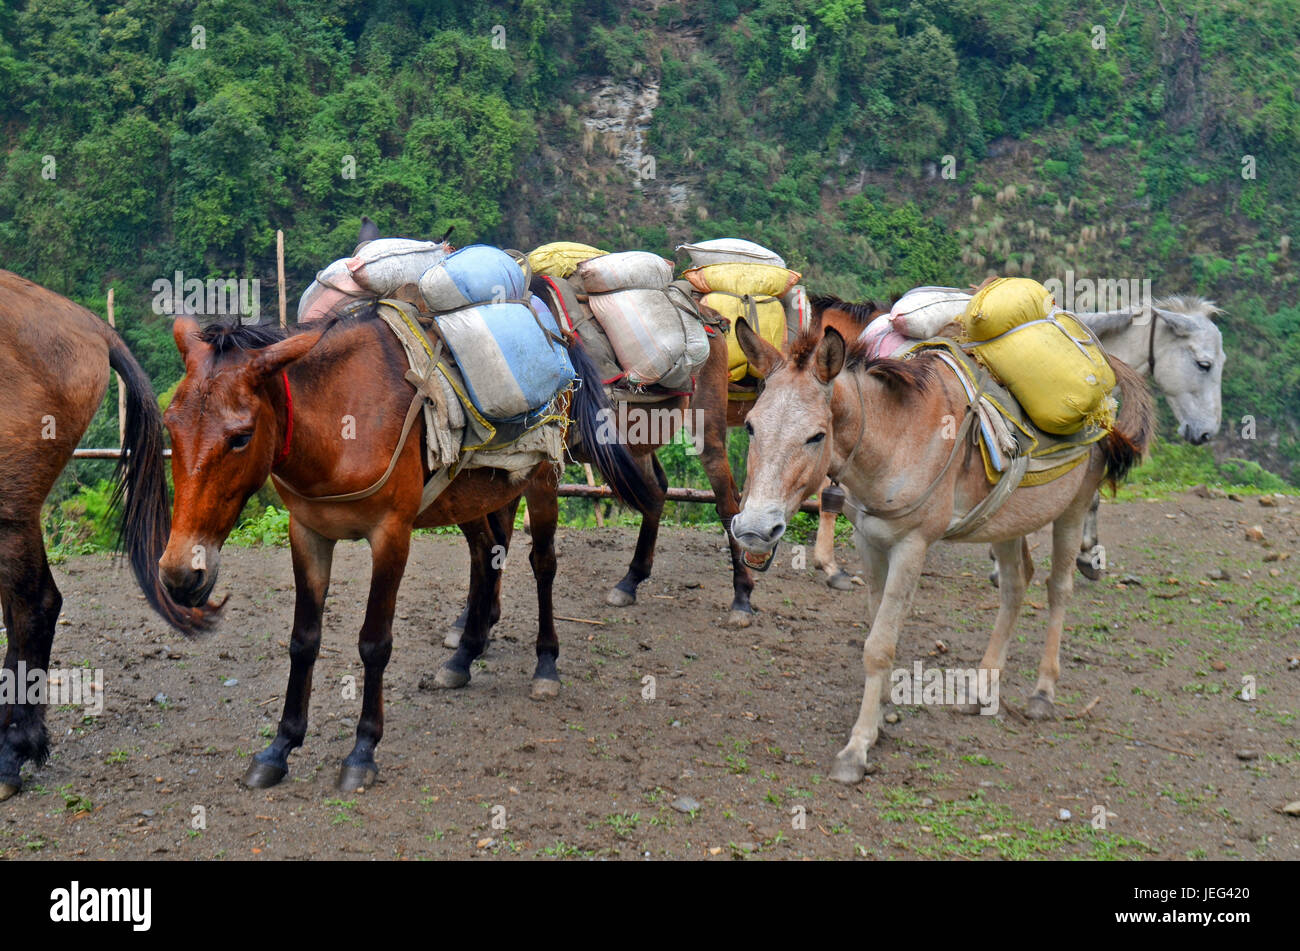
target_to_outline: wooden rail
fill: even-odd
[[[558,486],[558,494],[562,497],[596,499],[614,499],[614,494],[608,485],[566,484]],[[669,487],[666,494],[668,501],[705,504],[716,504],[715,494],[710,490],[675,487]],[[121,450],[114,448],[87,448],[74,450],[74,458],[79,459],[104,460],[116,460],[121,455]],[[815,515],[819,513],[818,502],[808,499],[801,506],[801,511]],[[164,455],[170,457],[170,450],[165,450]]]

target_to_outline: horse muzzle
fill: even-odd
[[[186,567],[160,567],[160,577],[167,593],[177,603],[186,607],[202,607],[208,603],[217,580],[217,569],[195,569]]]
[[[745,506],[732,520],[730,527],[731,535],[746,554],[745,562],[752,567],[765,571],[778,543],[783,536],[787,527],[784,511],[773,505],[756,507]],[[761,558],[762,564],[757,563]]]

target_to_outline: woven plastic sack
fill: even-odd
[[[992,339],[1019,325],[1049,316],[1055,305],[1052,295],[1041,283],[1027,278],[999,278],[984,287],[971,298],[964,312],[963,323],[970,339],[980,341]]]
[[[632,289],[590,296],[588,304],[607,336],[628,384],[635,386],[658,384],[673,390],[689,388],[692,374],[707,360],[709,348],[706,332],[696,316],[686,311],[662,290]]]
[[[736,321],[743,317],[749,322],[758,335],[779,350],[784,348],[786,340],[786,318],[785,309],[781,302],[774,298],[763,298],[753,299],[754,307],[752,314],[746,301],[728,293],[716,292],[701,297],[700,303],[730,320],[730,326],[726,334],[728,350],[728,364],[729,378],[736,383],[751,374],[751,369],[745,356],[739,345],[736,334]]]
[[[563,278],[568,278],[582,262],[609,253],[591,246],[573,242],[553,242],[538,247],[528,254],[528,262],[534,274]]]
[[[390,295],[403,285],[417,282],[424,272],[448,256],[447,244],[402,238],[381,238],[366,242],[353,257],[345,259],[345,265],[353,280],[372,294],[381,297]]]
[[[706,294],[714,291],[780,297],[788,292],[800,278],[799,274],[783,267],[768,264],[728,262],[689,268],[682,275],[700,292]]]
[[[785,268],[785,261],[780,255],[754,242],[737,238],[722,238],[678,246],[677,251],[686,251],[690,258],[692,265],[697,267],[720,263],[736,262],[741,263],[763,263]]]
[[[641,251],[629,251],[609,254],[587,260],[578,265],[575,272],[586,292],[593,295],[623,290],[662,290],[673,280],[672,263],[653,253]]]
[[[913,339],[927,339],[937,336],[941,330],[951,322],[961,320],[971,300],[971,295],[954,288],[922,287],[909,291],[894,304],[889,313],[894,330],[906,337]]]
[[[1117,381],[1102,349],[1084,325],[1069,313],[1057,311],[1048,317],[1017,325],[999,336],[972,348],[977,357],[987,365],[1018,401],[1034,424],[1046,432],[1058,435],[1072,435],[1088,424],[1109,428],[1114,418],[1114,402],[1109,396]]]
[[[301,297],[298,306],[298,322],[302,323],[323,318],[350,301],[376,296],[355,281],[346,266],[346,259],[338,259],[318,273]]]
[[[436,312],[445,312],[471,304],[492,302],[496,303],[523,299],[526,290],[523,271],[518,262],[503,250],[485,245],[470,245],[457,251],[423,273],[418,282],[421,295],[430,309]]]

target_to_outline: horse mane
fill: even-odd
[[[863,373],[878,378],[892,394],[902,399],[923,393],[935,379],[934,363],[937,358],[931,354],[921,353],[907,360],[877,357],[870,354],[868,343],[859,338],[846,342],[845,371]],[[815,311],[813,325],[792,341],[786,359],[797,372],[808,368],[823,337],[820,325],[820,311]]]
[[[238,322],[214,322],[203,327],[198,334],[200,339],[212,347],[214,363],[219,364],[234,358],[238,353],[262,349],[301,333],[320,329],[323,323],[326,334],[339,324],[364,322],[378,316],[378,299],[366,300],[359,305],[354,302],[342,302],[321,319],[282,327],[277,324],[245,324]]]
[[[809,301],[814,318],[818,317],[825,311],[829,309],[838,310],[848,315],[861,325],[865,326],[881,311],[874,301],[868,300],[856,302],[847,302],[833,295],[811,295]]]
[[[1153,306],[1158,310],[1164,310],[1191,316],[1199,316],[1208,320],[1224,312],[1214,301],[1195,295],[1174,295],[1153,302]]]

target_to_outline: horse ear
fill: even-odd
[[[1197,322],[1187,314],[1156,307],[1152,309],[1156,316],[1164,321],[1167,326],[1177,335],[1184,337],[1189,336],[1197,330],[1198,326]]]
[[[293,362],[306,355],[319,341],[323,335],[325,328],[296,334],[255,352],[250,364],[251,372],[259,378],[269,376],[279,372]]]
[[[361,222],[358,237],[358,250],[362,244],[380,238],[380,233],[376,223],[367,216],[363,216]]]
[[[744,318],[737,318],[734,329],[738,343],[756,376],[767,377],[783,359],[780,351],[758,335]]]
[[[845,362],[846,345],[843,337],[834,327],[827,327],[817,349],[814,368],[815,373],[820,382],[828,385],[842,371]]]
[[[187,367],[207,353],[212,348],[200,338],[200,326],[195,319],[187,314],[176,316],[173,322],[173,337],[178,350]]]

